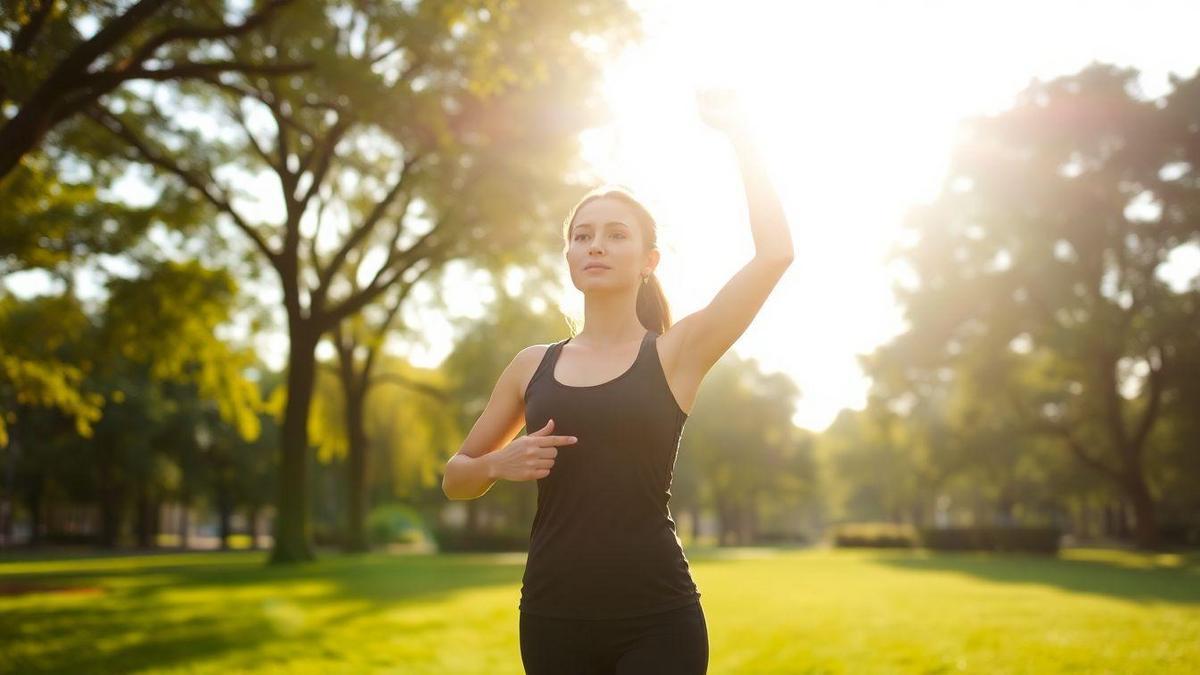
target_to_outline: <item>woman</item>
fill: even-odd
[[[571,339],[523,349],[504,370],[484,411],[447,467],[442,488],[451,499],[477,499],[497,480],[538,481],[538,496],[520,602],[520,647],[524,667],[529,674],[577,675],[583,673],[705,673],[708,661],[707,629],[699,598],[668,507],[673,469],[683,428],[703,377],[746,329],[792,260],[792,243],[782,209],[748,134],[744,117],[732,93],[711,91],[698,95],[702,119],[728,136],[736,151],[748,200],[756,256],[729,280],[706,307],[672,324],[667,304],[653,271],[660,260],[654,219],[629,193],[616,188],[592,190],[573,208],[564,225],[565,253],[573,283],[585,295],[585,327]],[[512,441],[522,426],[535,431]]]

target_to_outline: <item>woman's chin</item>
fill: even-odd
[[[627,292],[629,288],[617,283],[598,280],[585,280],[575,286],[584,293],[595,292],[593,293],[613,294]]]

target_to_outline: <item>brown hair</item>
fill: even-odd
[[[648,251],[657,247],[657,224],[645,206],[638,201],[627,188],[617,185],[602,185],[587,192],[570,210],[564,222],[563,235],[565,251],[570,245],[570,232],[576,213],[588,202],[601,198],[612,198],[621,200],[633,209],[638,218],[643,240]],[[636,304],[636,311],[639,320],[644,327],[662,335],[672,323],[669,306],[660,283],[656,276],[652,271],[646,283],[639,283]]]

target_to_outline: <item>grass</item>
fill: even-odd
[[[0,672],[310,673],[521,673],[517,611],[524,554],[324,556],[315,563],[285,568],[265,567],[265,552],[204,553],[0,559]],[[1057,558],[1012,555],[934,554],[907,551],[744,548],[717,550],[687,549],[700,590],[710,637],[710,673],[1194,673],[1200,663],[1200,554],[1148,554],[1093,550],[1066,551]]]

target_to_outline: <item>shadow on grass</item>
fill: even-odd
[[[93,672],[101,664],[105,670],[123,671],[184,665],[242,652],[251,654],[269,643],[297,644],[299,649],[314,648],[328,631],[355,619],[406,606],[434,602],[473,588],[520,585],[525,555],[466,554],[389,556],[381,553],[358,556],[325,555],[314,562],[283,566],[266,566],[266,552],[227,552],[82,559],[46,561],[47,572],[38,573],[36,564],[0,565],[0,581],[22,586],[22,593],[0,598],[0,672]],[[89,597],[27,592],[38,585],[46,588],[99,587],[104,592]]]
[[[1123,552],[1066,552],[1058,557],[1015,554],[927,552],[921,551],[902,553],[881,550],[871,562],[901,569],[922,572],[954,572],[997,583],[1030,584],[1046,585],[1074,592],[1100,595],[1140,602],[1157,602],[1188,605],[1200,603],[1200,553],[1192,552],[1168,557],[1169,564],[1158,563],[1153,555]]]

